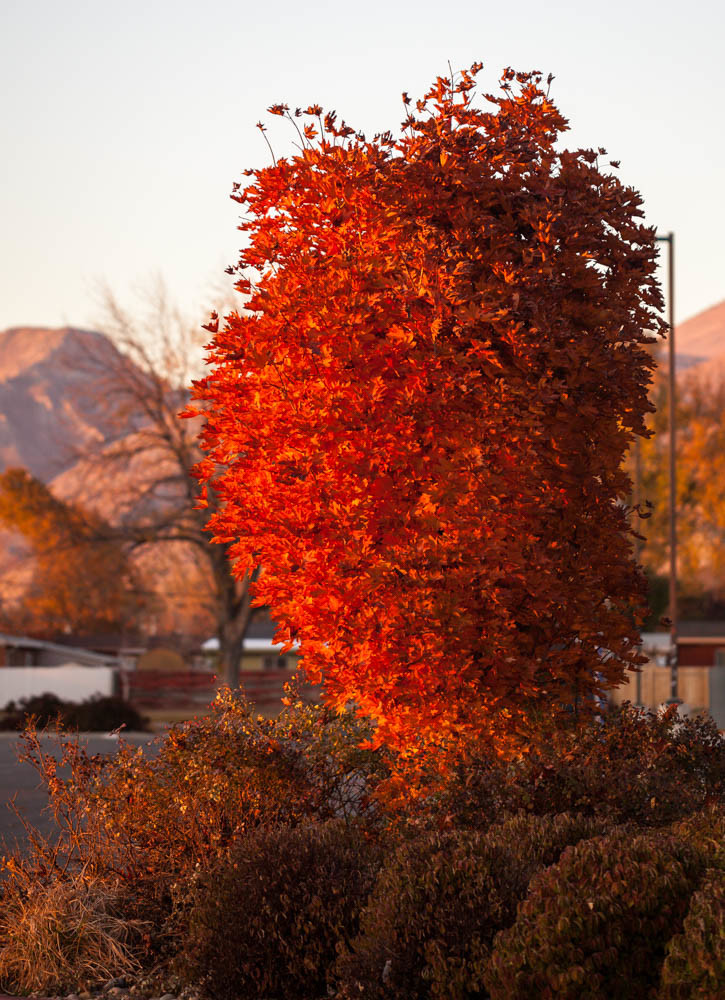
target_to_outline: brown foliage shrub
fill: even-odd
[[[503,813],[525,811],[540,815],[564,812],[581,813],[605,818],[613,825],[632,823],[644,827],[662,827],[702,809],[709,802],[725,802],[725,743],[711,719],[681,719],[671,711],[664,715],[646,713],[626,704],[582,725],[558,729],[537,742],[526,756],[514,761],[502,762],[474,753],[458,767],[454,780],[447,783],[433,811],[451,818],[455,824],[483,829]]]
[[[721,869],[709,869],[700,889],[693,895],[682,931],[670,940],[662,972],[661,1000],[693,1000],[697,998],[715,998],[725,994],[725,872]]]
[[[427,833],[403,845],[386,861],[362,918],[360,935],[341,954],[334,969],[341,995],[347,998],[414,1000],[429,997],[448,1000],[477,996],[482,988],[482,976],[494,933],[513,922],[518,905],[534,872],[556,861],[566,846],[601,832],[601,824],[578,816],[538,817],[518,816],[482,834],[476,831],[449,831],[442,833]]]
[[[373,884],[380,861],[380,849],[355,825],[336,820],[320,825],[308,825],[295,828],[260,829],[240,839],[225,859],[193,880],[188,896],[180,901],[179,917],[184,928],[185,949],[175,963],[181,980],[200,986],[212,1000],[235,1000],[243,996],[278,996],[290,1000],[314,1000],[326,994],[327,974],[334,959],[338,943],[347,943],[356,931],[359,913]]]
[[[68,871],[83,871],[91,878],[121,888],[129,918],[151,919],[162,928],[171,908],[171,885],[182,883],[198,869],[213,865],[237,840],[256,828],[290,826],[354,814],[374,816],[368,789],[386,769],[380,753],[358,748],[369,730],[351,714],[338,716],[324,708],[293,700],[278,719],[264,721],[245,700],[227,692],[220,695],[208,716],[175,726],[157,740],[155,756],[121,741],[117,753],[109,757],[91,756],[75,738],[61,739],[59,761],[33,729],[24,733],[24,757],[35,766],[47,788],[59,831],[56,839],[46,839],[30,829],[31,853],[6,871],[10,878],[39,879],[59,863]]]
[[[146,928],[141,922],[127,920],[122,894],[107,883],[82,873],[68,877],[50,875],[45,880],[25,878],[22,872],[15,870],[18,877],[4,881],[0,901],[0,989],[23,994],[32,991],[51,993],[92,986],[108,978],[135,972],[140,968],[138,956],[144,949],[142,937]]]
[[[689,901],[704,868],[704,856],[681,841],[658,831],[635,836],[622,829],[577,845],[565,851],[559,862],[534,877],[513,926],[497,935],[484,980],[492,1000],[529,1000],[536,998],[618,1000],[641,1000],[657,989],[667,941],[681,929]]]
[[[708,865],[725,869],[725,806],[718,804],[712,804],[706,808],[674,824],[671,829],[673,834],[679,838],[685,840],[692,846],[703,853],[708,860]]]

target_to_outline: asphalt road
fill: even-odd
[[[26,834],[22,823],[9,806],[13,797],[17,807],[30,823],[46,834],[52,833],[53,819],[43,812],[48,800],[44,787],[40,787],[37,773],[30,764],[18,762],[16,754],[19,743],[17,736],[12,733],[0,733],[0,855],[10,853],[17,844],[21,849],[26,841]],[[82,742],[88,746],[90,753],[113,753],[117,743],[117,738],[98,734],[85,734],[80,737]],[[148,744],[155,734],[124,734],[125,740],[136,745]],[[44,739],[47,747],[53,747],[53,741]]]

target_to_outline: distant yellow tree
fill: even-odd
[[[23,468],[10,468],[0,475],[0,524],[21,534],[32,549],[35,565],[32,583],[19,605],[3,610],[0,622],[4,628],[19,628],[35,634],[51,635],[60,632],[80,634],[137,626],[146,603],[133,568],[122,545],[111,537],[102,519],[89,514],[77,505],[67,504],[55,497],[46,486]]]
[[[694,372],[679,380],[676,427],[678,577],[686,614],[689,603],[713,604],[725,601],[725,376],[699,376]],[[667,574],[669,551],[668,395],[663,380],[658,378],[653,389],[657,410],[651,422],[654,435],[642,443],[642,498],[653,503],[652,516],[641,529],[647,540],[642,549],[642,560],[651,574]]]

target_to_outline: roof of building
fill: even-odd
[[[0,633],[0,647],[22,649],[29,649],[46,650],[66,655],[70,658],[77,658],[98,666],[114,665],[118,662],[117,657],[99,654],[86,649],[29,637]]]
[[[279,653],[283,643],[273,643],[273,639],[278,627],[277,623],[267,617],[252,620],[244,638],[243,647],[244,652],[256,652]],[[205,652],[215,652],[219,650],[219,642],[216,636],[205,641],[200,648]],[[299,649],[299,643],[294,643],[291,651],[296,653]]]

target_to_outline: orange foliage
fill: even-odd
[[[502,75],[502,92],[482,111],[472,101],[477,65],[454,80],[440,78],[408,115],[398,138],[386,133],[368,140],[316,106],[292,114],[281,104],[272,113],[315,120],[300,133],[301,152],[253,172],[232,196],[246,208],[237,289],[249,295],[248,312],[211,319],[210,373],[196,385],[196,396],[209,410],[202,438],[207,455],[198,472],[224,504],[211,520],[217,541],[230,542],[238,576],[262,565],[255,600],[270,606],[283,640],[300,640],[307,676],[324,680],[327,700],[338,707],[351,700],[378,722],[377,738],[403,747],[472,731],[504,742],[525,735],[532,708],[591,707],[596,692],[618,683],[638,660],[636,624],[643,614],[643,579],[631,559],[627,477],[621,460],[634,435],[643,433],[651,362],[645,346],[662,333],[654,232],[641,224],[641,197],[599,166],[605,151],[556,151],[555,142],[566,126],[537,73]]]
[[[21,534],[32,548],[35,565],[33,580],[19,605],[1,609],[0,626],[30,632],[37,635],[53,635],[60,632],[90,633],[136,626],[147,603],[132,565],[122,544],[114,538],[106,524],[77,505],[68,504],[55,497],[48,488],[23,468],[10,468],[0,475],[0,524]]]

